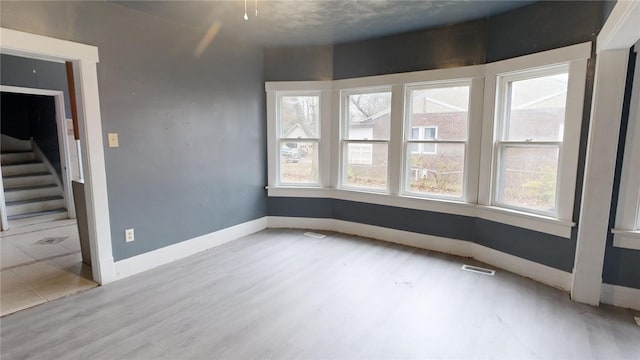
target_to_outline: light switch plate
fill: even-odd
[[[111,147],[119,147],[118,133],[108,133],[108,146]]]

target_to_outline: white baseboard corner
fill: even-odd
[[[119,280],[195,254],[218,246],[265,229],[267,225],[267,218],[263,217],[223,229],[158,249],[126,259],[118,261],[114,263],[115,275],[115,280]]]
[[[272,228],[288,228],[335,231],[342,233],[360,236],[448,254],[471,258],[490,265],[534,280],[559,289],[569,293],[573,274],[560,270],[486,247],[467,241],[428,235],[376,226],[339,220],[296,217],[286,217],[268,216],[267,227]]]
[[[636,310],[640,311],[640,289],[631,288],[622,286],[603,283],[601,289],[601,303],[612,305],[619,307]]]

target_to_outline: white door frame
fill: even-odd
[[[11,86],[0,85],[0,91],[3,92],[23,94],[51,96],[54,97],[59,150],[61,162],[64,168],[62,170],[62,185],[64,193],[64,198],[69,218],[75,218],[75,209],[71,185],[71,165],[69,147],[67,136],[66,120],[64,104],[64,95],[63,91]]]
[[[110,223],[106,177],[97,74],[98,48],[94,46],[32,34],[0,27],[0,51],[6,54],[57,61],[73,61],[77,93],[80,137],[85,184],[85,191],[93,276],[94,281],[104,285],[115,280],[114,264],[112,251]]]

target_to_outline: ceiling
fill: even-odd
[[[255,15],[256,0],[247,0],[248,21],[243,20],[245,1],[241,0],[232,1],[112,1],[116,4],[160,18],[204,33],[215,24],[220,25],[219,31],[221,35],[240,37],[248,41],[268,46],[318,45],[346,42],[435,27],[484,17],[531,4],[534,1],[515,0],[483,1],[473,0],[427,0],[417,1],[395,0],[308,0],[301,1],[289,0],[257,0],[258,16]]]

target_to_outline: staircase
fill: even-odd
[[[43,162],[37,159],[29,145],[29,149],[7,151],[3,150],[1,154],[1,167],[7,213],[10,228],[64,219],[68,217],[62,190],[58,185],[55,178],[56,175],[51,173]]]

